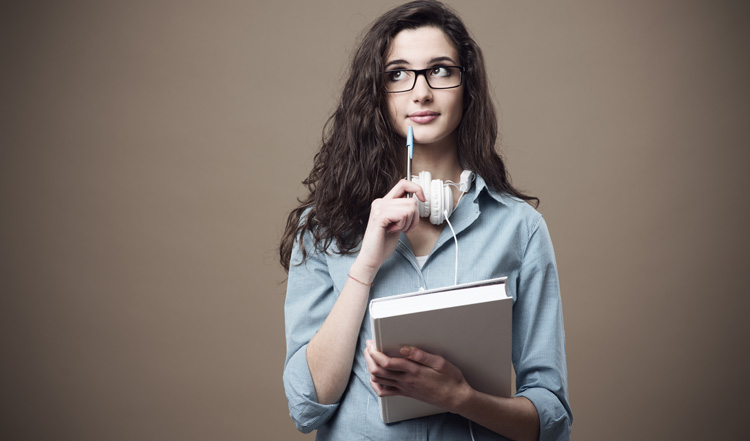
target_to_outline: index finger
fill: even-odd
[[[369,355],[373,362],[378,366],[389,371],[402,372],[410,372],[410,367],[415,364],[404,358],[398,357],[390,357],[378,351],[373,348],[369,348]]]
[[[441,356],[429,353],[413,346],[403,346],[400,351],[401,355],[408,359],[420,364],[431,368],[437,371],[444,371],[447,361]]]
[[[384,198],[400,198],[404,197],[408,193],[415,194],[420,201],[425,202],[425,197],[422,188],[419,184],[403,179],[401,179],[389,192]]]

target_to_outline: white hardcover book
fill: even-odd
[[[376,349],[391,357],[400,357],[400,347],[413,346],[434,354],[441,355],[460,369],[468,383],[475,389],[492,395],[509,397],[511,392],[512,300],[505,294],[506,277],[371,300],[369,308],[373,341]],[[381,417],[385,424],[444,412],[445,410],[409,397],[395,396],[379,398]]]

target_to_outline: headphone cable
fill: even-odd
[[[457,285],[458,257],[458,246],[457,237],[455,231],[452,226],[451,222],[449,221],[448,216],[447,210],[442,211],[449,226],[453,236],[455,244],[455,262],[454,281],[454,285]]]

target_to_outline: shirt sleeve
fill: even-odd
[[[283,381],[291,418],[300,432],[308,433],[326,423],[334,414],[338,407],[338,403],[327,405],[319,404],[307,362],[306,351],[309,342],[321,326],[333,306],[337,296],[328,269],[324,253],[315,251],[311,240],[305,236],[305,248],[308,252],[306,260],[302,263],[302,254],[297,242],[293,248],[288,277],[285,304],[285,329],[287,350],[283,374]]]
[[[513,334],[513,362],[516,372],[517,396],[527,397],[535,406],[540,418],[540,440],[569,440],[573,416],[568,401],[567,374],[563,317],[557,270],[553,247],[546,223],[540,215],[531,231],[517,280],[517,295],[514,307]]]

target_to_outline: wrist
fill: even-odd
[[[373,268],[365,264],[361,263],[358,258],[350,268],[349,273],[349,277],[353,279],[357,282],[363,285],[373,286],[373,282],[378,270],[377,268]]]
[[[476,390],[471,387],[468,383],[465,383],[463,387],[459,389],[458,393],[454,394],[453,399],[452,408],[451,412],[464,416],[470,408],[476,397]]]

